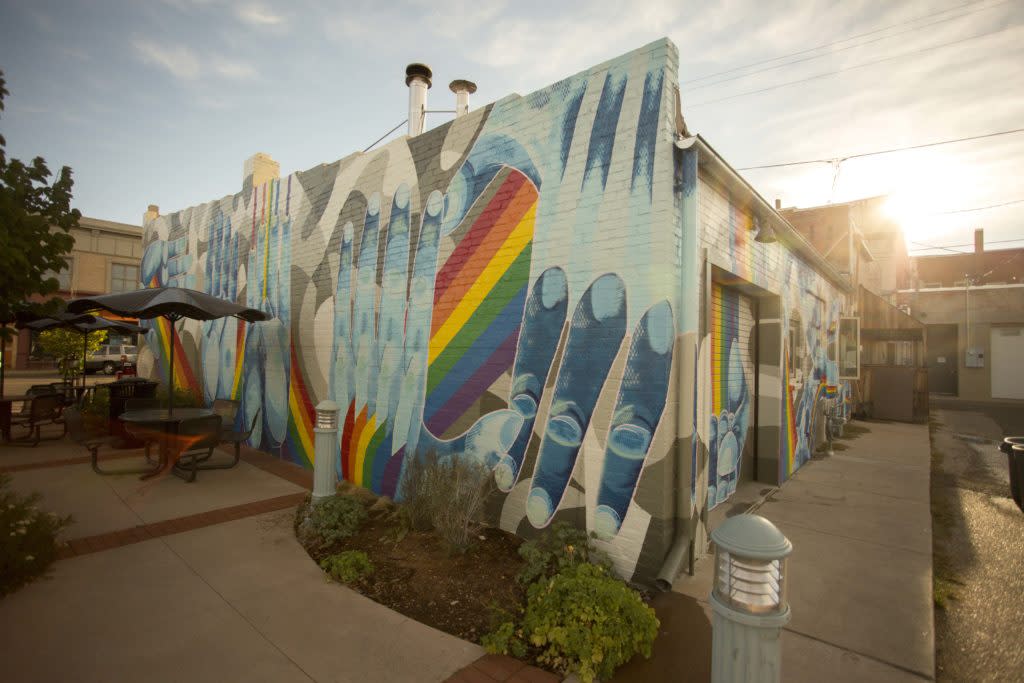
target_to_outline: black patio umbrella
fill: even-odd
[[[83,339],[82,387],[86,386],[86,377],[85,366],[88,344],[88,337],[91,332],[100,331],[116,332],[123,334],[136,334],[146,332],[143,328],[127,322],[111,320],[86,314],[75,316],[68,314],[60,314],[51,317],[43,318],[27,324],[23,327],[35,330],[46,330],[64,327],[82,333]]]
[[[44,316],[32,309],[38,308],[40,304],[24,302],[14,306],[14,311],[8,316],[0,317],[0,326],[4,327],[13,323],[17,329],[24,329],[30,323],[45,317],[49,317],[56,320],[81,322],[94,320],[93,316],[86,314],[68,314],[64,311],[56,312],[50,316]],[[6,340],[0,343],[0,395],[3,395],[7,361],[6,354]],[[44,307],[49,304],[42,304]]]
[[[119,315],[145,319],[163,317],[170,322],[172,334],[169,358],[170,381],[169,410],[173,413],[174,379],[174,343],[176,334],[175,325],[179,319],[210,320],[233,316],[248,322],[257,322],[267,320],[269,316],[259,310],[250,308],[191,289],[174,287],[159,287],[77,299],[68,304],[68,312],[82,313],[103,309]]]
[[[40,331],[59,328],[67,328],[81,332],[80,325],[95,325],[97,319],[89,314],[76,314],[65,312],[59,312],[43,317],[26,317],[15,325],[19,329],[29,329],[35,331]],[[84,355],[83,357],[83,368],[84,366]]]

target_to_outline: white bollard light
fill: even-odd
[[[339,408],[335,401],[325,400],[317,404],[316,411],[314,464],[314,485],[312,497],[314,503],[335,495],[336,483],[336,461],[338,454],[338,436],[337,432]]]
[[[786,598],[787,556],[792,552],[792,544],[770,520],[757,515],[743,514],[728,519],[711,533],[715,547],[715,579],[710,601],[713,610],[712,683],[779,683],[781,658],[780,643],[781,628],[790,620],[790,610]]]

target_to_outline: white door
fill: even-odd
[[[1024,399],[1024,327],[991,327],[991,392],[992,398]]]

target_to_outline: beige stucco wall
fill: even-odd
[[[958,396],[965,399],[978,400],[991,400],[991,330],[994,325],[1024,325],[1024,285],[997,285],[993,286],[972,287],[968,294],[964,288],[947,288],[931,290],[905,291],[900,293],[901,302],[909,304],[913,315],[927,325],[942,324],[956,324],[958,333]],[[966,351],[969,346],[980,348],[984,355],[984,367],[976,368],[966,366]],[[970,323],[968,330],[967,317],[969,309]]]

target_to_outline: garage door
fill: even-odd
[[[1024,327],[1016,326],[1012,327],[991,327],[991,370],[992,398],[1024,399]]]
[[[709,470],[709,507],[713,507],[731,496],[740,480],[752,479],[753,465],[750,456],[752,445],[754,378],[754,311],[753,300],[728,287],[714,283],[712,291],[712,323],[711,327],[712,347],[712,416]]]

